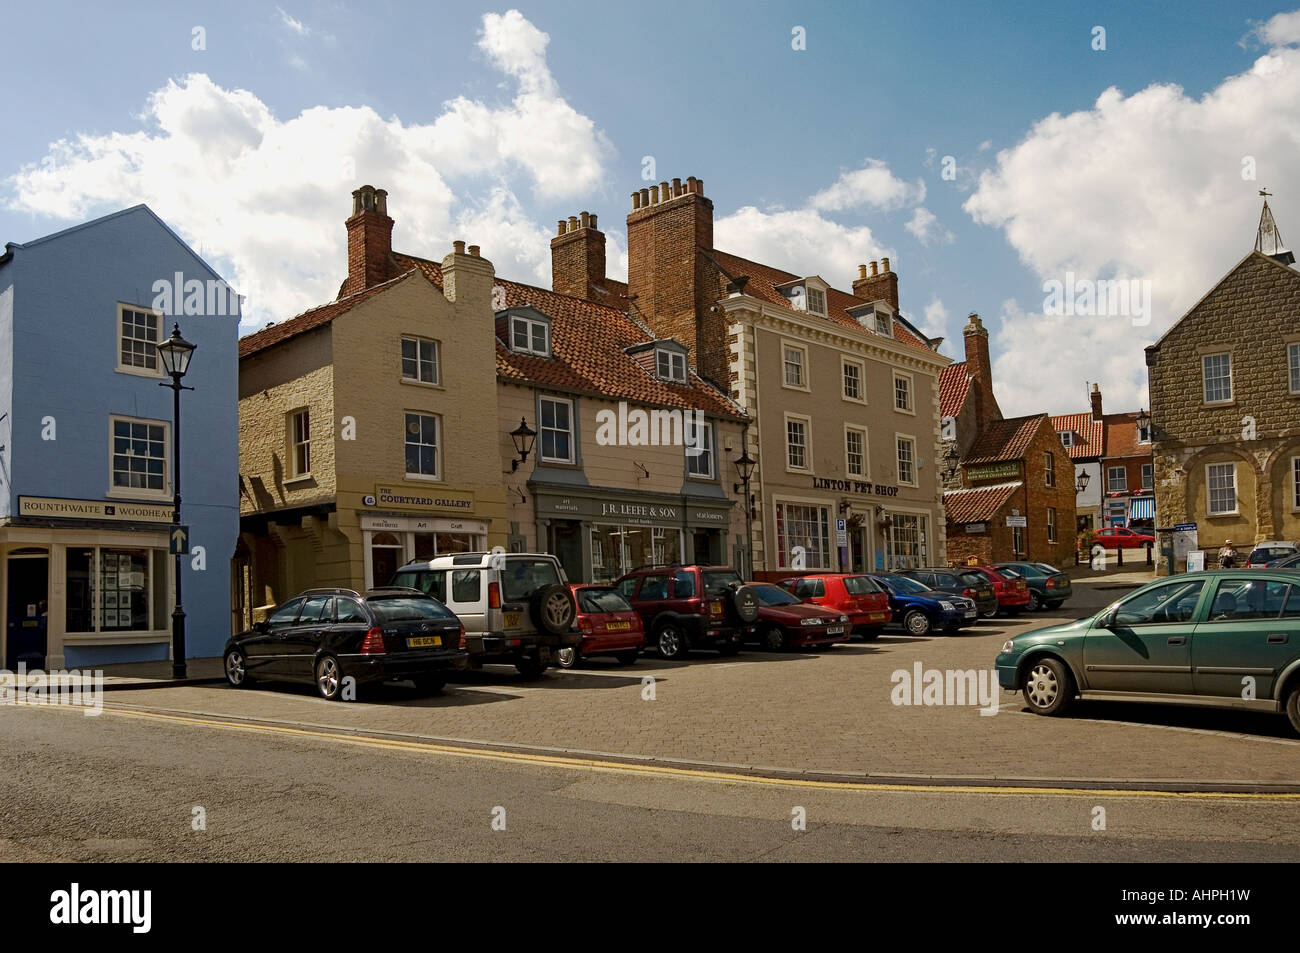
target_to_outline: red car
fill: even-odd
[[[635,663],[645,645],[645,633],[640,617],[618,590],[608,585],[590,585],[570,584],[569,588],[574,595],[577,611],[574,625],[581,636],[578,645],[559,649],[556,657],[561,668],[570,669],[577,667],[584,659],[595,656],[613,656],[622,666]]]
[[[818,645],[828,647],[838,642],[848,642],[851,637],[850,619],[847,614],[803,602],[786,590],[772,583],[753,583],[746,586],[758,599],[758,620],[744,630],[746,641],[759,642],[772,651],[781,651]]]
[[[1108,527],[1096,532],[1094,541],[1108,549],[1126,549],[1148,547],[1153,546],[1155,541],[1153,536],[1137,533],[1129,529],[1121,527]]]
[[[979,573],[988,579],[993,585],[997,601],[997,613],[1016,614],[1028,608],[1030,601],[1030,591],[1027,581],[1020,575],[1009,569],[998,569],[992,566],[979,566],[964,567],[969,571]]]
[[[783,580],[778,584],[805,602],[845,613],[849,616],[853,634],[861,636],[865,640],[874,640],[892,619],[888,593],[868,576],[860,574],[840,573],[826,573],[800,576]]]

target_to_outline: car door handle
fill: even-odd
[[[1267,642],[1274,644],[1283,644],[1288,642],[1288,635],[1285,633],[1272,633],[1267,636]]]
[[[1172,636],[1168,638],[1168,645],[1186,645],[1186,638],[1183,636]]]

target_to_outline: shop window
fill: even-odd
[[[68,547],[65,562],[67,577],[65,623],[67,632],[116,632],[149,631],[158,627],[152,611],[158,586],[151,576],[151,554],[149,550],[135,550]]]
[[[403,547],[398,537],[392,533],[382,532],[373,534],[371,542],[371,585],[378,587],[389,585],[401,563]]]
[[[780,569],[793,566],[795,546],[804,549],[804,562],[807,569],[831,569],[829,522],[829,511],[828,507],[778,502],[775,507],[777,530],[777,558]]]
[[[913,569],[926,565],[927,561],[924,517],[914,514],[890,513],[886,544],[886,567],[891,570]]]

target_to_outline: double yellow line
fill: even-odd
[[[102,711],[127,717],[233,731],[275,735],[397,751],[518,763],[577,771],[681,778],[691,780],[839,791],[1089,797],[1300,802],[1300,793],[1188,791],[1184,792],[1141,789],[1074,788],[1003,785],[935,784],[866,781],[856,782],[770,776],[535,753],[496,750],[364,736],[353,736],[285,725],[268,725],[107,706]],[[78,711],[74,708],[61,707],[55,710]]]

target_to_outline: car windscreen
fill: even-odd
[[[846,591],[851,595],[862,595],[878,593],[882,591],[881,587],[867,576],[846,576],[843,581]]]
[[[893,587],[896,592],[908,594],[919,594],[931,591],[925,586],[909,577],[894,575],[886,577],[886,581]]]
[[[625,598],[615,589],[587,589],[579,590],[578,597],[580,611],[587,614],[622,612],[631,612],[632,608]]]
[[[774,585],[768,584],[761,584],[750,587],[757,596],[761,604],[765,606],[783,606],[801,604],[801,600],[796,598],[788,592]]]
[[[528,600],[536,593],[547,586],[560,583],[559,575],[554,562],[546,559],[523,558],[507,558],[505,568],[502,573],[502,588],[503,598],[509,601]]]
[[[434,599],[409,596],[394,596],[390,597],[372,597],[367,601],[378,620],[382,623],[409,621],[457,619],[455,614]]]
[[[712,597],[724,595],[731,587],[741,585],[742,581],[738,573],[733,570],[716,570],[702,572],[704,587],[706,595]]]

